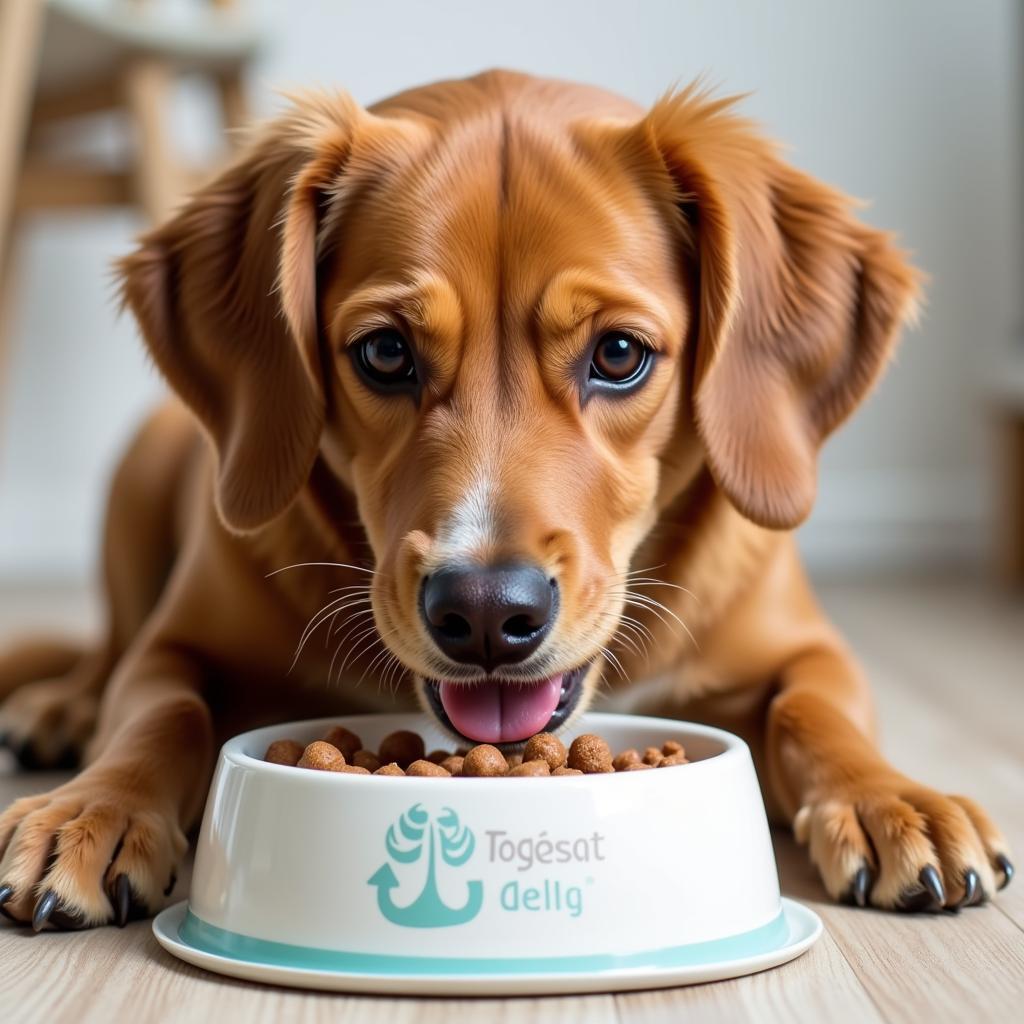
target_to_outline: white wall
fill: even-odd
[[[252,80],[256,108],[268,112],[276,103],[271,87],[340,84],[366,103],[410,84],[502,66],[599,83],[647,103],[672,83],[706,72],[728,92],[753,91],[743,108],[789,145],[794,162],[872,203],[866,219],[898,231],[932,279],[923,327],[909,337],[878,395],[825,450],[819,507],[803,534],[804,548],[817,566],[913,565],[975,558],[984,546],[987,517],[986,436],[982,384],[991,359],[1020,324],[1020,235],[1019,34],[1014,0],[674,0],[518,0],[505,4],[463,0],[283,1],[250,4],[268,27],[269,47]],[[127,216],[38,223],[23,250],[21,292],[0,454],[0,575],[82,575],[93,563],[103,479],[127,432],[160,389],[127,320],[116,321],[106,269],[137,225]],[[209,111],[200,118],[178,116],[196,147],[209,129]]]

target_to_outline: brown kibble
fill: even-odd
[[[617,771],[623,771],[627,769],[629,765],[641,762],[640,753],[634,748],[630,748],[617,755],[613,760],[613,768]]]
[[[643,770],[689,764],[683,744],[673,740],[666,741],[661,747],[649,746],[641,754],[634,748],[623,750],[613,758],[607,742],[597,734],[584,734],[576,738],[567,751],[561,740],[552,733],[539,733],[527,739],[523,752],[505,755],[491,743],[462,748],[454,754],[439,748],[426,755],[423,738],[415,732],[402,730],[391,733],[381,741],[379,753],[362,747],[359,736],[342,726],[333,726],[323,739],[315,741],[305,747],[291,739],[276,740],[268,746],[264,758],[269,763],[350,774],[432,777],[530,777],[563,776]]]
[[[539,759],[524,761],[507,772],[509,776],[520,777],[535,777],[548,776],[552,773],[547,761]]]
[[[425,759],[417,759],[410,764],[406,770],[406,775],[410,776],[431,777],[450,777],[450,773],[445,769],[439,765]]]
[[[594,734],[584,734],[574,739],[570,747],[568,757],[568,766],[579,769],[586,774],[606,773],[614,771],[610,749],[604,739]]]
[[[466,777],[496,777],[505,775],[509,769],[504,756],[497,748],[489,744],[481,744],[472,748],[464,757],[462,775]]]
[[[302,745],[293,740],[285,739],[272,742],[267,748],[264,758],[266,762],[282,765],[296,766],[303,755],[304,749]]]
[[[350,760],[352,765],[358,767],[363,768],[372,773],[376,772],[381,766],[381,761],[374,752],[367,750],[361,749],[354,752]]]
[[[523,761],[543,760],[551,771],[566,764],[567,754],[566,748],[558,737],[550,733],[540,733],[530,738],[525,746],[523,754]]]
[[[354,755],[363,745],[358,735],[341,726],[333,726],[321,739],[334,746],[343,754],[347,763],[351,763]]]
[[[657,767],[661,768],[679,765],[684,765],[690,763],[683,752],[681,751],[663,758]]]
[[[425,748],[422,737],[416,733],[405,730],[400,730],[385,736],[380,743],[378,754],[381,763],[395,762],[405,769],[415,761],[424,758]]]
[[[344,756],[336,747],[325,741],[315,741],[306,747],[300,759],[297,763],[297,767],[325,771],[341,772],[347,765]]]

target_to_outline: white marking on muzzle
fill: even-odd
[[[494,541],[495,529],[494,499],[495,489],[493,479],[488,475],[481,473],[473,481],[448,518],[439,529],[431,560],[437,565],[465,562],[481,556],[484,549]]]

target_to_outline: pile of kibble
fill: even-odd
[[[676,766],[689,763],[682,744],[669,740],[659,748],[651,746],[642,751],[628,749],[614,756],[605,740],[596,734],[580,735],[566,748],[558,737],[549,733],[540,733],[527,740],[522,753],[504,754],[491,744],[482,744],[453,753],[439,748],[427,755],[423,739],[418,733],[402,730],[384,736],[376,752],[365,749],[359,736],[344,727],[334,726],[323,737],[305,746],[287,738],[270,743],[264,758],[267,762],[316,770],[355,774],[434,777],[541,777],[607,773]]]

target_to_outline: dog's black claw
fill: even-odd
[[[33,913],[31,922],[33,930],[37,932],[41,931],[57,907],[58,901],[57,893],[51,889],[47,889],[36,903]]]
[[[870,868],[866,865],[862,865],[855,874],[848,888],[841,898],[842,903],[849,906],[865,907],[873,880]]]
[[[854,878],[852,889],[853,900],[857,906],[862,908],[866,906],[872,882],[872,874],[869,868],[865,865],[858,870]]]
[[[905,891],[899,905],[901,909],[911,912],[927,912],[940,910],[945,902],[945,894],[941,879],[935,867],[927,864],[919,873],[918,880],[922,888]]]
[[[1000,891],[1007,886],[1013,878],[1015,871],[1013,864],[1005,854],[1000,853],[996,855],[995,860],[997,865],[1003,872],[1003,880],[998,887]]]
[[[172,873],[168,884],[163,893],[164,897],[170,896],[174,889],[177,883],[177,874]]]
[[[146,906],[138,900],[131,886],[130,880],[126,874],[122,873],[114,879],[112,899],[115,916],[115,922],[119,928],[125,926],[128,922],[146,917],[148,913]]]
[[[921,871],[919,875],[919,880],[932,895],[939,908],[945,903],[945,894],[943,884],[940,876],[936,868],[932,865],[927,865]]]
[[[114,902],[115,922],[120,929],[127,924],[132,903],[132,895],[130,882],[127,875],[123,873],[118,875],[114,882]]]
[[[983,903],[986,897],[985,892],[981,884],[980,877],[977,871],[972,868],[968,868],[964,876],[965,894],[961,905],[968,906]]]
[[[6,910],[5,905],[13,895],[14,891],[11,885],[5,883],[0,886],[0,913],[9,920],[17,922],[17,919]]]

